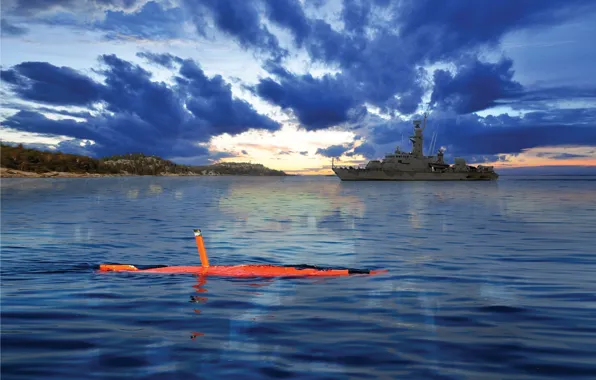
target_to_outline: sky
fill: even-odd
[[[293,174],[330,174],[331,158],[344,165],[363,164],[400,148],[411,151],[412,121],[428,113],[424,152],[431,155],[442,149],[448,162],[459,156],[474,164],[493,165],[500,169],[550,167],[564,172],[570,167],[596,167],[596,44],[596,2],[592,0],[483,0],[96,0],[1,0],[1,84],[0,137],[3,142],[98,157],[129,153],[156,155],[178,163],[196,165],[229,161],[258,163]]]

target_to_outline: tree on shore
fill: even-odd
[[[203,166],[196,166],[180,165],[156,156],[149,156],[142,153],[136,153],[117,155],[96,159],[87,156],[39,150],[25,147],[21,144],[15,146],[4,144],[0,144],[1,153],[0,158],[0,166],[5,168],[38,173],[59,172],[100,174],[164,175],[171,174],[205,174],[209,172],[222,175],[254,175],[285,176],[285,172],[267,168],[260,164],[238,163],[226,163]]]

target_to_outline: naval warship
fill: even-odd
[[[498,175],[491,166],[472,166],[467,164],[464,158],[455,158],[453,166],[444,162],[443,152],[440,148],[435,156],[425,156],[423,152],[423,133],[426,126],[427,113],[422,120],[414,120],[414,135],[409,137],[413,147],[411,152],[402,152],[398,146],[394,152],[386,155],[382,160],[370,160],[365,167],[341,166],[336,166],[332,158],[332,169],[336,176],[345,181],[381,180],[396,181],[467,180],[498,180]]]

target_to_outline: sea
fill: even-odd
[[[335,177],[313,176],[263,177],[145,177],[21,179],[1,179],[1,379],[495,379],[596,378],[596,177],[502,176],[494,182],[342,182]],[[200,227],[211,265],[270,264],[298,264],[365,269],[387,269],[388,273],[326,278],[260,278],[200,277],[188,274],[99,273],[99,263],[146,265],[201,265],[192,230]]]

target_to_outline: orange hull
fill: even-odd
[[[139,268],[133,265],[123,264],[101,264],[99,268],[100,272],[136,272],[151,273],[174,274],[191,274],[221,276],[240,277],[297,277],[320,276],[345,276],[357,274],[362,274],[373,275],[387,272],[387,270],[336,269],[330,268],[323,268],[307,265],[282,266],[268,265],[247,265],[225,266],[210,266],[202,235],[200,229],[195,229],[194,232],[196,243],[202,266],[158,266],[145,269]]]
[[[132,272],[151,273],[174,274],[193,274],[219,276],[242,277],[299,277],[322,276],[345,276],[357,274],[364,274],[373,275],[387,272],[387,270],[365,270],[343,269],[330,269],[313,267],[261,265],[214,266],[205,267],[201,266],[169,266],[144,269],[139,269],[133,265],[117,264],[101,264],[99,270],[102,272]]]

